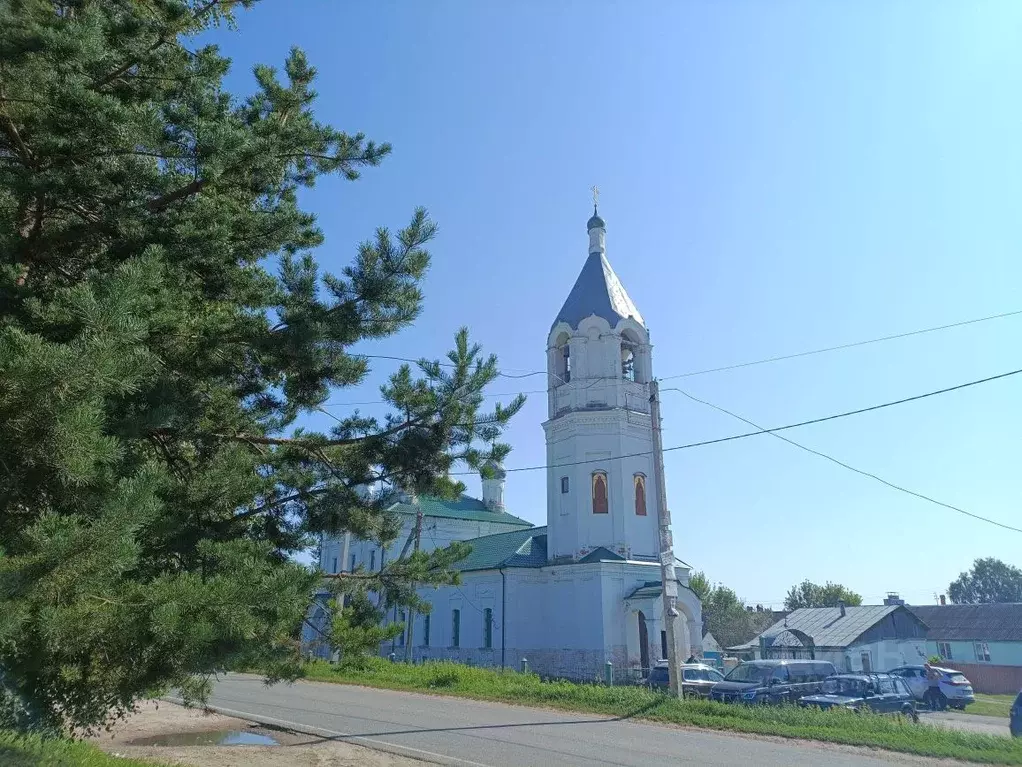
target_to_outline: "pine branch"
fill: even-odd
[[[209,179],[204,178],[194,180],[188,184],[173,191],[151,200],[146,205],[146,209],[152,212],[158,212],[163,210],[172,204],[177,201],[198,193],[208,184]]]
[[[134,67],[140,64],[145,55],[152,54],[164,45],[175,39],[177,34],[202,21],[206,15],[225,2],[225,0],[210,0],[206,4],[197,9],[192,15],[188,23],[177,30],[165,30],[153,44],[141,55],[135,57],[113,71],[93,82],[91,86],[91,90],[98,90],[113,82],[129,72]]]

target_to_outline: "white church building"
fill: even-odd
[[[574,285],[553,322],[547,339],[548,419],[543,423],[547,448],[547,525],[538,527],[509,513],[504,504],[505,472],[482,482],[482,499],[401,498],[392,509],[404,518],[404,532],[386,552],[371,542],[340,538],[322,539],[319,564],[328,573],[378,569],[399,555],[422,512],[421,548],[428,550],[465,540],[473,550],[459,565],[461,584],[421,590],[421,596],[433,605],[429,615],[416,615],[401,637],[381,648],[381,654],[414,659],[451,659],[476,665],[517,668],[525,658],[530,669],[546,676],[585,679],[599,677],[609,661],[617,670],[646,668],[667,654],[662,592],[649,384],[653,374],[649,331],[605,256],[605,221],[595,212],[588,222],[589,255]],[[690,567],[675,560],[678,591],[675,635],[680,659],[702,655],[701,604],[688,585]],[[327,616],[318,606],[310,622],[320,624]],[[409,624],[407,616],[396,612],[387,619]],[[306,628],[305,640],[314,645],[315,630]]]

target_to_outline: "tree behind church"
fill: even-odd
[[[815,584],[807,579],[789,589],[784,605],[786,610],[794,610],[805,607],[813,608],[824,607],[836,607],[842,600],[846,606],[858,606],[862,604],[862,596],[841,585],[829,581],[823,585]]]
[[[712,634],[722,648],[727,648],[748,642],[773,622],[773,615],[771,611],[751,610],[737,594],[734,590],[722,584],[712,584],[702,571],[694,571],[690,577],[689,586],[699,598],[702,604],[703,632]]]
[[[1022,602],[1022,570],[995,558],[977,558],[970,570],[963,573],[949,585],[948,594],[951,601],[956,604],[1013,603]]]
[[[417,318],[434,225],[422,210],[396,235],[380,229],[339,276],[320,274],[311,253],[323,240],[313,217],[297,206],[298,190],[331,173],[353,180],[386,157],[390,147],[318,123],[312,112],[314,71],[300,51],[292,50],[282,72],[257,66],[255,95],[236,100],[221,87],[229,62],[187,36],[226,20],[237,3],[208,0],[23,0],[0,3],[0,486],[0,664],[6,684],[52,725],[97,725],[146,694],[177,684],[201,697],[209,674],[252,663],[283,677],[297,674],[297,634],[318,576],[290,559],[309,544],[311,531],[346,531],[387,544],[399,531],[383,497],[366,498],[355,489],[375,481],[423,493],[452,494],[461,488],[446,475],[457,459],[474,468],[509,451],[497,439],[522,400],[482,415],[482,388],[497,376],[496,362],[460,333],[446,364],[422,363],[418,374],[403,366],[382,390],[394,413],[382,419],[331,410],[337,421],[327,434],[298,427],[302,416],[321,409],[332,392],[364,380],[370,364],[350,347],[394,334]],[[451,552],[412,557],[359,581],[360,590],[387,585],[387,600],[413,601],[408,582],[447,582]]]

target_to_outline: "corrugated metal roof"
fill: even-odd
[[[845,607],[845,616],[841,615],[840,608],[802,608],[794,611],[761,634],[771,645],[775,639],[777,644],[783,645],[788,642],[787,637],[794,638],[787,630],[794,629],[810,636],[817,647],[846,647],[854,644],[855,640],[891,613],[899,609],[899,605]],[[758,646],[758,638],[742,647],[753,648]]]
[[[912,606],[908,608],[929,628],[927,636],[929,640],[957,641],[1011,641],[1022,642],[1022,603],[998,603],[1000,604]]]
[[[464,541],[473,548],[469,555],[454,566],[458,571],[488,570],[503,567],[516,567],[535,568],[547,565],[547,528],[543,526],[480,537]]]
[[[640,324],[644,324],[641,315],[628,295],[605,255],[599,252],[590,254],[565,302],[553,323],[565,322],[573,328],[577,328],[580,322],[591,315],[595,315],[608,321],[612,328],[621,319],[630,317]]]
[[[492,522],[511,525],[518,525],[532,528],[532,523],[502,511],[491,511],[481,500],[465,495],[455,500],[450,500],[427,496],[420,497],[417,501],[425,517],[463,519],[467,520]],[[406,503],[398,503],[390,507],[393,512],[413,515],[417,513],[417,505]]]

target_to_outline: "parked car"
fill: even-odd
[[[832,663],[824,661],[784,660],[758,660],[743,663],[732,669],[721,681],[712,687],[710,698],[720,702],[769,703],[796,702],[802,697],[820,692],[825,679],[837,673]]]
[[[682,696],[688,698],[704,698],[709,696],[710,690],[716,683],[722,681],[724,677],[721,673],[711,666],[698,664],[680,664],[679,668],[682,675]],[[669,689],[669,677],[667,661],[663,660],[656,663],[646,678],[639,683],[654,689]]]
[[[1010,712],[1010,716],[1009,725],[1011,733],[1014,737],[1022,737],[1022,691],[1020,691],[1014,702]]]
[[[855,710],[868,709],[878,713],[902,714],[918,722],[914,696],[903,679],[884,673],[865,673],[863,674],[841,674],[829,677],[824,681],[821,693],[800,697],[799,704],[807,707],[812,706],[824,709],[839,707]]]
[[[916,700],[924,702],[935,710],[943,710],[950,707],[962,710],[969,704],[975,702],[973,687],[967,677],[960,671],[932,666],[930,668],[938,673],[939,677],[935,685],[927,677],[925,667],[921,665],[900,667],[890,670],[890,674],[900,677],[905,681]]]

